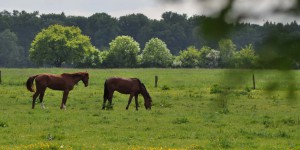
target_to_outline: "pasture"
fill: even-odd
[[[87,69],[90,75],[89,87],[85,87],[81,81],[69,94],[66,110],[59,110],[63,92],[47,89],[44,97],[45,109],[41,109],[39,102],[33,111],[31,107],[33,93],[26,90],[25,83],[29,76],[42,73],[53,73],[58,74],[66,72],[71,73],[79,71],[86,71],[86,69],[57,69],[2,69],[2,83],[0,87],[0,149],[146,149],[254,149],[300,149],[300,113],[299,109],[300,83],[300,71],[291,72],[296,75],[295,81],[285,77],[283,72],[271,70],[233,70],[234,76],[226,73],[231,70],[215,69],[211,70],[207,69]],[[140,109],[136,112],[133,100],[128,110],[125,110],[129,95],[114,94],[112,110],[102,110],[103,94],[103,86],[105,79],[112,76],[131,77],[137,77],[145,84],[153,100],[152,110],[146,110],[143,105],[143,97],[139,96]],[[295,82],[296,97],[288,99],[287,90],[290,82]],[[279,86],[272,92],[266,92],[267,86],[277,80]],[[256,90],[252,89],[252,76],[255,72],[256,82]],[[158,75],[158,88],[154,87],[154,75]],[[219,100],[225,97],[227,101]]]

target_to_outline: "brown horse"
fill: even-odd
[[[66,107],[66,103],[69,92],[73,89],[74,85],[78,83],[81,79],[84,84],[86,88],[88,85],[89,78],[89,74],[86,72],[77,72],[79,73],[75,73],[69,74],[71,73],[66,73],[58,75],[54,74],[42,74],[36,75],[29,77],[26,83],[27,89],[32,92],[34,92],[33,86],[33,82],[35,79],[36,87],[36,91],[33,96],[32,107],[32,109],[34,109],[35,103],[36,98],[39,96],[39,100],[40,100],[42,108],[44,108],[43,99],[45,92],[45,91],[47,87],[51,89],[56,90],[64,91],[61,105],[60,109],[65,109]]]
[[[138,94],[141,94],[144,98],[144,105],[146,109],[151,109],[151,106],[152,100],[145,86],[139,79],[135,78],[120,78],[114,77],[106,80],[104,86],[104,94],[103,98],[104,98],[102,109],[105,109],[105,105],[107,100],[109,100],[109,105],[111,105],[114,91],[117,91],[123,94],[130,94],[130,95],[126,109],[127,110],[130,104],[133,97],[134,96],[135,98],[136,110],[138,110]]]

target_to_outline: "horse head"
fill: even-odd
[[[145,99],[145,101],[144,105],[147,110],[149,110],[147,109],[151,110],[152,103],[151,96],[149,99]]]
[[[141,93],[143,96],[145,101],[144,104],[145,107],[148,111],[148,109],[151,110],[152,103],[152,99],[145,86],[143,83],[141,83],[142,87],[141,85],[142,88]]]
[[[88,86],[89,80],[89,74],[87,72],[83,72],[81,73],[80,73],[82,77],[82,79],[81,79],[85,86],[86,88]]]

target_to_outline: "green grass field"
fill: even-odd
[[[245,70],[230,70],[236,75],[228,74],[229,70],[213,69],[123,69],[62,69],[0,69],[2,73],[2,83],[0,87],[0,149],[146,149],[265,149],[300,149],[300,113],[299,108],[300,80],[300,71],[291,72],[296,75],[294,80],[287,78],[286,73],[272,70],[259,71]],[[70,93],[67,102],[67,110],[59,110],[63,92],[47,89],[44,99],[46,109],[41,109],[38,103],[33,111],[31,105],[33,93],[26,90],[25,83],[29,76],[41,73],[70,73],[79,71],[88,71],[90,75],[90,84],[86,88],[81,81]],[[115,93],[113,100],[113,110],[101,110],[103,93],[103,84],[106,78],[111,76],[132,77],[137,77],[145,84],[153,100],[152,111],[147,111],[143,106],[143,97],[139,96],[140,109],[136,111],[133,102],[127,111],[125,109],[129,96]],[[293,83],[296,90],[296,96],[287,100],[289,85],[288,83]],[[276,80],[278,87],[272,92],[266,91],[270,82],[274,86]],[[255,73],[257,89],[252,90],[252,73]],[[159,77],[158,88],[154,87],[154,75]]]

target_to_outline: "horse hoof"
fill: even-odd
[[[45,106],[42,102],[41,107],[43,109],[45,109]]]
[[[66,110],[66,107],[60,107],[61,110]]]

